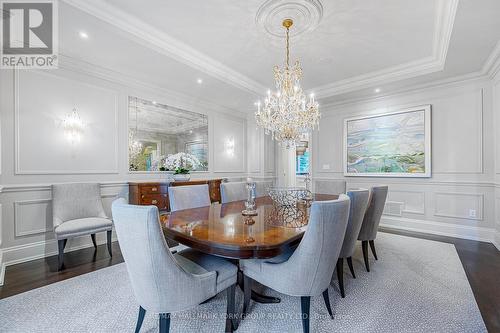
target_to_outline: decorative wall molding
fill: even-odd
[[[402,190],[394,190],[390,189],[389,192],[389,197],[391,197],[391,194],[400,193],[408,193],[411,195],[421,195],[421,200],[422,208],[418,210],[415,210],[409,209],[408,210],[406,201],[402,200],[404,205],[404,208],[402,209],[402,213],[416,214],[421,215],[425,215],[425,192],[423,191]]]
[[[197,50],[176,39],[112,5],[96,0],[81,1],[75,0],[63,0],[67,3],[116,27],[128,33],[132,39],[169,57],[208,74],[218,79],[229,83],[236,87],[259,95],[266,91],[266,87],[244,75],[228,67]],[[438,0],[436,6],[436,27],[434,31],[432,55],[425,58],[378,71],[350,78],[312,89],[321,98],[335,95],[381,84],[414,77],[443,70],[452,32],[459,0]]]
[[[52,191],[52,184],[8,184],[0,188],[0,193],[10,193],[23,192],[44,191]],[[101,189],[108,188],[117,187],[128,186],[128,181],[122,181],[118,182],[112,181],[110,182],[100,182]],[[64,184],[62,183],[53,183],[56,184]],[[143,180],[146,181],[148,180]]]
[[[32,205],[50,205],[52,199],[37,199],[33,200],[23,200],[14,202],[14,236],[17,237],[29,236],[34,235],[46,233],[53,230],[46,227],[44,228],[25,231],[21,231],[21,226],[23,219],[22,210],[23,206]],[[45,218],[40,218],[39,221],[45,221],[45,226],[48,222],[43,219]]]
[[[459,219],[472,220],[482,221],[484,213],[484,194],[480,193],[474,193],[452,192],[434,192],[434,199],[435,205],[434,216],[444,217],[451,218]],[[466,197],[477,198],[477,204],[478,210],[476,213],[476,218],[468,215],[461,215],[439,211],[438,202],[438,196],[459,197]]]
[[[400,179],[383,179],[383,182],[386,184],[422,186],[427,186],[431,185],[440,186],[459,186],[472,187],[495,188],[495,182],[483,181],[437,181],[430,179],[411,179],[415,181],[404,180]],[[322,176],[320,177],[313,177],[313,180],[339,180],[346,181],[349,183],[359,183],[370,184],[379,183],[381,179],[368,177],[365,179],[360,178],[342,177],[328,177]],[[337,172],[337,174],[342,174],[342,172]]]
[[[4,283],[5,271],[6,266],[3,262],[3,251],[0,247],[0,285],[1,287]]]
[[[446,57],[450,41],[458,5],[458,0],[445,1],[441,0],[437,2],[436,21],[436,28],[434,32],[433,53],[431,56],[374,72],[361,75],[335,82],[312,89],[319,98],[323,98],[366,88],[370,88],[379,85],[419,76],[443,70],[445,65]]]
[[[112,93],[114,97],[114,125],[115,129],[114,138],[115,142],[114,147],[114,169],[110,170],[75,170],[71,171],[67,170],[24,170],[21,168],[20,159],[21,153],[19,145],[20,139],[20,123],[19,119],[20,115],[20,83],[19,70],[14,70],[14,123],[15,135],[14,142],[15,164],[15,175],[50,175],[55,174],[59,175],[74,174],[119,174],[119,134],[118,111],[118,92],[114,90],[109,89],[87,83],[77,82],[80,84],[88,86],[94,89],[106,91]],[[39,74],[66,80],[70,79],[54,74],[49,74],[44,72],[38,71]]]
[[[189,66],[212,76],[224,82],[227,82],[243,90],[258,94],[266,91],[266,87],[219,62],[198,51],[184,43],[159,30],[114,6],[102,1],[90,0],[85,1],[73,0],[64,0],[65,2],[118,28],[126,32],[136,40],[138,40],[144,45],[154,50]]]

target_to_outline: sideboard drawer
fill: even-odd
[[[159,210],[164,210],[168,209],[168,199],[167,194],[143,194],[142,196],[141,194],[140,204],[143,205],[153,205],[157,206]]]
[[[168,186],[156,185],[147,185],[145,186],[141,186],[141,193],[146,194],[154,194],[167,193],[168,189]]]

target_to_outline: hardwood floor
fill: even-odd
[[[492,244],[488,243],[411,232],[382,229],[381,231],[407,236],[444,242],[454,244],[467,276],[485,323],[489,332],[500,332],[500,288],[496,287],[500,276],[500,253]],[[123,262],[123,258],[120,251],[118,243],[114,242],[113,247],[113,255],[111,259],[107,252],[106,245],[100,245],[95,252],[93,247],[65,254],[65,270],[57,272],[57,256],[49,257],[7,267],[5,277],[4,286],[0,287],[0,299],[93,271]]]

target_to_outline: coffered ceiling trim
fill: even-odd
[[[200,52],[180,41],[159,30],[129,14],[103,1],[91,0],[82,1],[78,0],[62,0],[65,2],[118,28],[130,34],[134,39],[137,42],[169,57],[223,81],[231,83],[235,87],[258,94],[266,91],[266,87]]]
[[[447,55],[459,0],[440,0],[436,2],[436,12],[434,36],[433,47],[433,55],[425,58],[391,67],[381,70],[357,76],[322,86],[313,89],[318,98],[323,98],[367,88],[374,87],[400,80],[407,79],[443,70],[445,65]]]
[[[62,0],[65,2],[114,26],[126,32],[135,41],[156,51],[245,91],[260,95],[268,89],[256,81],[230,68],[206,55],[114,6],[98,0],[81,1],[77,0]],[[323,98],[411,78],[443,70],[445,63],[454,23],[459,0],[436,0],[435,31],[433,41],[433,54],[427,57],[381,70],[353,77],[311,89],[319,98]]]

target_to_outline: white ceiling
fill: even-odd
[[[80,59],[147,83],[194,97],[199,100],[237,111],[251,111],[256,98],[272,85],[272,67],[283,62],[285,41],[263,31],[256,23],[256,13],[265,0],[209,0],[174,1],[156,0],[143,1],[123,0],[66,0],[60,6],[60,52],[72,59]],[[444,79],[482,70],[500,38],[500,1],[496,0],[321,0],[322,7],[321,18],[314,30],[291,37],[291,59],[300,59],[304,72],[303,86],[306,91],[315,91],[321,99],[321,103],[329,103],[373,94],[374,87],[380,87],[383,92],[415,84]],[[79,30],[84,30],[91,36],[87,41],[78,38]],[[196,84],[196,78],[203,78],[203,84]],[[287,3],[281,0],[268,0],[274,3]],[[294,0],[294,4],[310,0]]]

